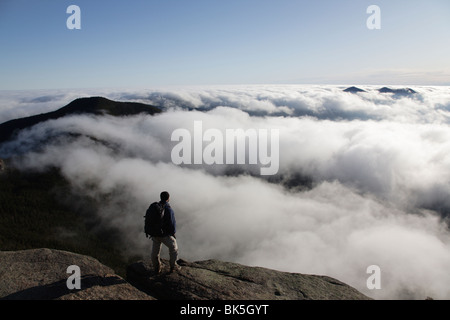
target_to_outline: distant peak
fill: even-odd
[[[342,91],[346,92],[355,93],[362,92],[366,92],[366,91],[357,87],[353,86],[351,87],[349,87]]]
[[[377,90],[381,93],[392,93],[396,95],[408,95],[417,93],[417,92],[410,88],[406,88],[394,89],[388,87],[384,87]]]
[[[110,100],[106,98],[98,96],[92,97],[83,97],[74,100],[67,105],[55,111],[17,119],[11,120],[4,123],[0,124],[0,143],[9,139],[17,132],[24,129],[45,121],[64,117],[68,115],[79,114],[93,114],[98,115],[107,114],[113,116],[124,116],[135,115],[143,113],[152,115],[161,112],[160,108],[147,104],[135,102],[123,102]]]
[[[98,114],[105,113],[116,116],[127,115],[131,115],[141,113],[155,114],[161,110],[151,105],[135,102],[125,102],[115,101],[99,96],[94,97],[87,97],[79,98],[73,101],[66,106],[56,111],[62,113],[63,115],[75,113],[93,113]]]

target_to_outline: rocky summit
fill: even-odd
[[[134,285],[157,299],[208,300],[368,300],[371,299],[350,286],[338,280],[325,276],[283,272],[260,267],[250,267],[235,263],[212,260],[189,262],[180,260],[178,264],[182,265],[181,271],[170,273],[167,261],[163,261],[165,271],[159,274],[154,273],[149,261],[139,261],[129,266],[127,270],[127,280]]]
[[[149,300],[154,299],[132,286],[122,278],[115,274],[113,270],[91,257],[64,251],[49,249],[32,249],[17,251],[0,251],[0,299],[5,300]],[[70,277],[75,274],[68,271],[68,266],[77,265],[80,271],[80,289],[75,288],[69,289],[67,282],[72,283]]]
[[[128,266],[126,280],[115,274],[113,270],[92,257],[54,249],[32,249],[17,251],[0,251],[0,300],[7,300],[366,300],[371,299],[341,281],[325,276],[283,272],[257,267],[251,267],[234,263],[211,260],[192,262],[180,260],[181,270],[170,273],[167,260],[163,260],[163,273],[155,274],[149,261],[144,260],[136,262]],[[70,266],[79,267],[78,286],[75,278],[76,274]]]

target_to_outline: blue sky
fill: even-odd
[[[450,0],[413,1],[346,0],[342,1],[234,0],[95,1],[75,0],[0,0],[0,90],[114,87],[136,87],[180,85],[255,84],[287,83],[314,84],[392,84],[450,85]],[[81,8],[81,30],[70,30],[66,27],[67,7],[73,3]],[[369,30],[365,23],[370,16],[365,10],[373,3],[381,8],[381,30]]]

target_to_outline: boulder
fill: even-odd
[[[102,264],[97,260],[91,257],[64,251],[49,249],[32,249],[19,251],[0,251],[0,299],[7,300],[132,300],[155,300],[131,285],[122,278],[114,273],[112,269]],[[80,268],[80,289],[68,289],[67,282],[72,272],[67,273],[67,268],[73,264]]]
[[[325,276],[283,272],[260,267],[251,267],[235,263],[211,260],[192,262],[180,260],[181,270],[170,273],[167,260],[162,259],[163,273],[155,274],[149,260],[142,260],[128,266],[126,280],[115,274],[113,270],[92,257],[59,250],[47,249],[31,249],[19,251],[0,251],[0,299],[5,300],[163,300],[368,300],[371,299],[350,286],[336,279]],[[68,267],[73,265],[78,266],[80,271],[80,289],[68,289],[68,282],[71,283],[72,271],[68,271]]]
[[[127,280],[135,286],[158,299],[185,300],[310,300],[370,300],[370,298],[364,295],[352,287],[336,279],[325,276],[283,272],[260,267],[250,267],[235,263],[212,260],[189,262],[181,260],[178,262],[182,267],[180,271],[170,273],[167,260],[162,261],[164,271],[159,274],[155,274],[149,261],[143,260],[130,265],[127,269]]]

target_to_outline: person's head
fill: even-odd
[[[170,197],[169,193],[167,191],[163,191],[162,193],[161,191],[160,198],[162,202],[168,202]]]

